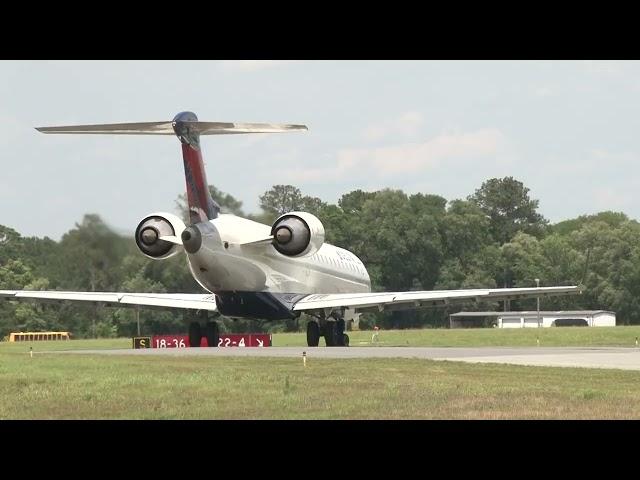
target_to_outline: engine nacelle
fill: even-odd
[[[271,230],[273,237],[273,245],[276,250],[283,255],[292,256],[313,255],[323,245],[325,237],[325,232],[322,222],[315,216],[306,212],[289,212],[279,217],[274,223]]]
[[[145,217],[139,224],[135,232],[135,240],[138,247],[143,254],[148,257],[154,259],[163,259],[168,258],[176,254],[180,250],[179,245],[162,239],[159,237],[168,236],[180,238],[181,233],[185,228],[185,224],[178,216],[168,213],[155,213]]]

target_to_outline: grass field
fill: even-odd
[[[640,326],[620,326],[591,328],[571,327],[534,329],[425,329],[380,331],[377,342],[372,343],[372,331],[348,331],[351,346],[405,346],[460,347],[504,346],[536,346],[539,339],[541,346],[550,346],[554,347],[567,346],[585,347],[596,346],[635,346],[636,338],[640,340]],[[30,345],[36,351],[75,349],[114,348],[131,348],[132,342],[130,338],[118,338],[120,339],[77,340],[50,342],[32,342],[16,343],[0,342],[0,354],[4,352],[28,352]],[[274,346],[306,346],[306,333],[275,333],[272,338]],[[320,344],[324,344],[322,338]]]
[[[640,326],[620,326],[616,327],[574,327],[510,329],[487,328],[477,329],[432,329],[379,331],[377,346],[418,346],[451,347],[508,346],[536,346],[538,337],[541,346],[634,346],[636,337],[640,339]],[[306,346],[306,335],[298,333],[278,333],[273,336],[273,346]],[[348,331],[351,346],[376,346],[371,343],[373,331]]]
[[[131,339],[110,339],[9,344],[0,342],[0,419],[180,419],[184,418],[241,419],[539,419],[640,419],[640,372],[630,371],[478,364],[407,359],[351,359],[347,360],[311,359],[305,369],[299,359],[99,356],[91,355],[63,355],[39,353],[58,349],[131,348]],[[382,331],[379,337],[381,345],[444,346],[534,345],[537,334],[545,346],[633,345],[640,327],[616,327],[612,328],[565,328],[538,330],[440,330]],[[274,334],[274,345],[304,345],[305,334]],[[350,332],[352,345],[371,340],[371,332]],[[30,358],[28,346],[33,346],[36,354]]]

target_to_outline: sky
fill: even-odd
[[[151,212],[175,212],[175,200],[186,188],[178,138],[165,136],[43,135],[32,127],[81,124],[171,120],[179,111],[194,111],[202,121],[295,123],[308,125],[310,131],[273,134],[202,137],[208,182],[242,201],[246,212],[258,212],[258,197],[274,184],[294,184],[305,193],[335,204],[348,191],[396,188],[406,192],[437,194],[449,200],[468,197],[488,178],[513,176],[530,189],[530,197],[539,200],[539,212],[552,222],[607,210],[621,211],[636,219],[640,218],[640,61],[122,61],[0,61],[0,223],[25,235],[58,239],[88,213],[97,213],[117,231],[132,233],[140,220]]]

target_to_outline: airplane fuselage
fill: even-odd
[[[203,288],[213,293],[226,292],[262,292],[296,294],[321,293],[358,293],[371,291],[370,278],[364,265],[358,257],[347,250],[325,243],[314,253],[295,257],[280,254],[270,243],[251,244],[252,240],[268,237],[272,231],[270,226],[232,215],[221,214],[215,219],[196,224],[202,235],[202,247],[195,253],[187,253],[189,267],[194,277]]]

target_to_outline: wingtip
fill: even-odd
[[[56,127],[33,127],[39,132],[45,134],[56,133]]]

